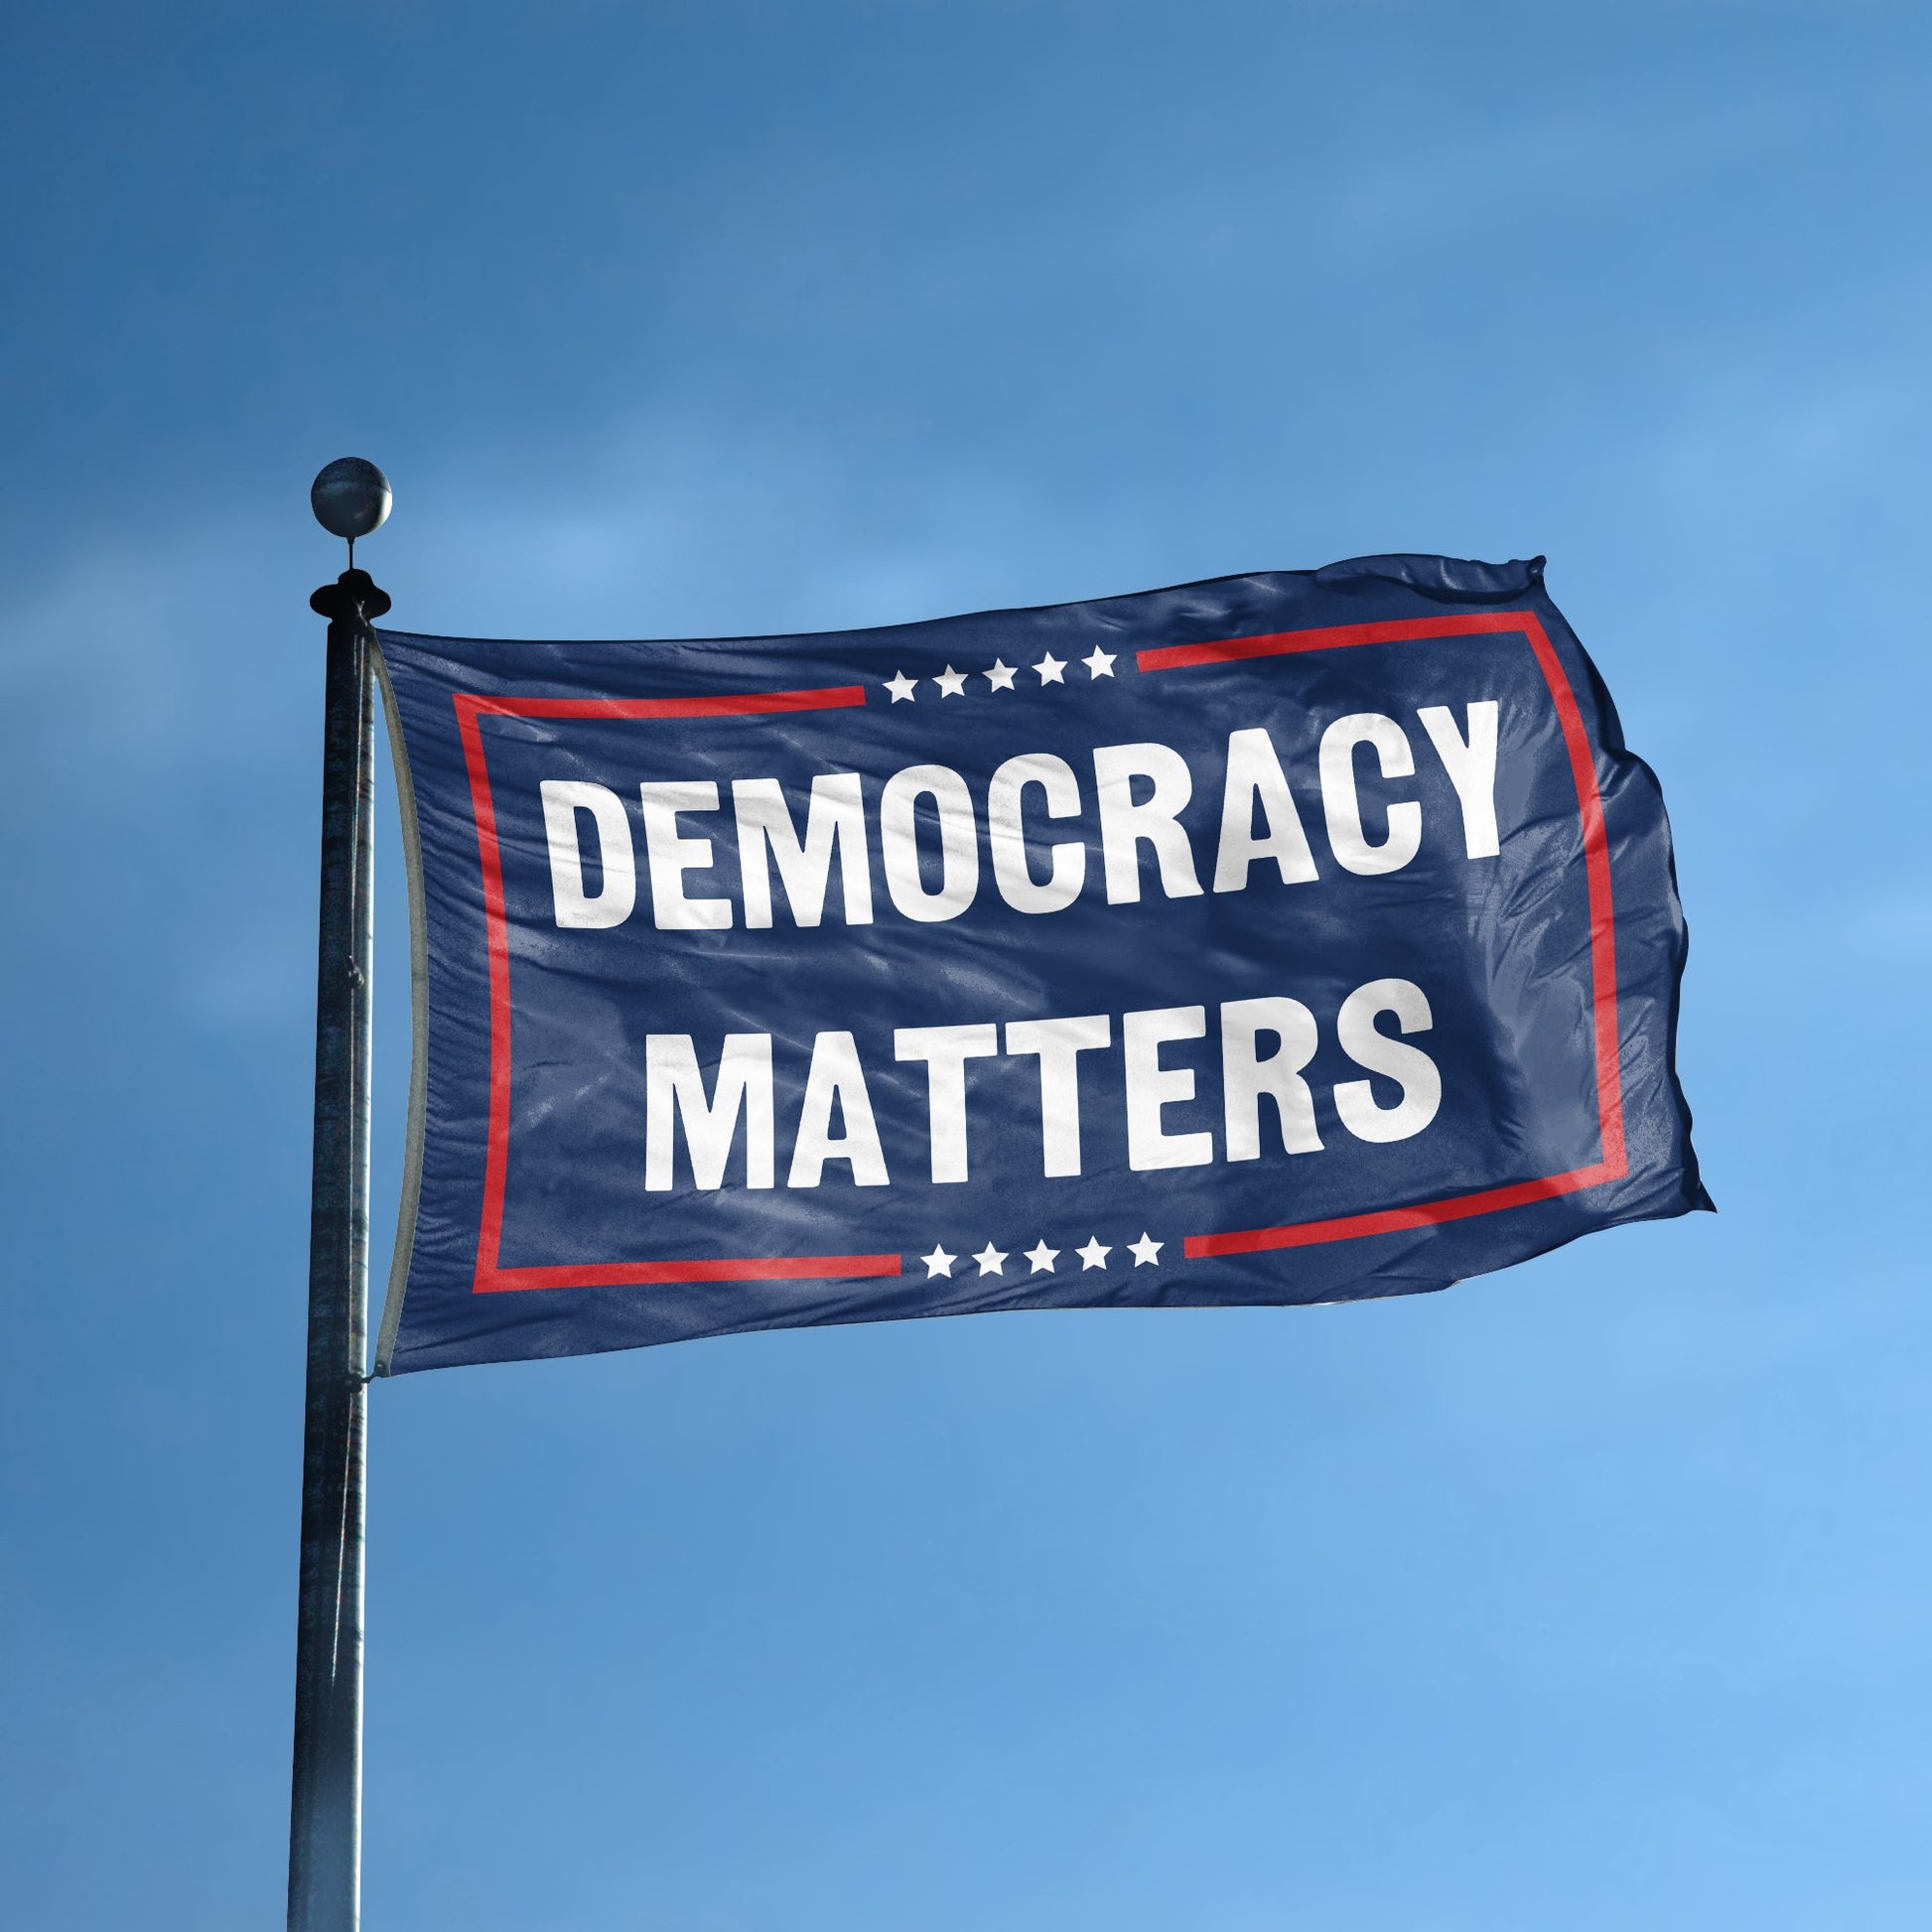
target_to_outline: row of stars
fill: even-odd
[[[1017,689],[1014,681],[1022,667],[1009,666],[998,657],[993,666],[982,672],[961,672],[948,664],[942,673],[925,681],[937,685],[941,698],[964,695],[969,677],[985,677],[992,692]],[[1031,667],[1041,685],[1064,684],[1068,660],[1057,659],[1049,652]],[[1090,680],[1113,677],[1117,654],[1105,652],[1097,647],[1086,657],[1077,661],[1088,670]],[[918,680],[897,671],[893,678],[881,681],[891,694],[891,703],[914,701]]]
[[[1081,1258],[1082,1271],[1105,1271],[1114,1248],[1091,1237],[1086,1245],[1070,1250]],[[1042,1238],[1034,1249],[1023,1252],[1031,1274],[1052,1273],[1062,1250],[1047,1246]],[[1139,1241],[1121,1245],[1134,1256],[1134,1266],[1159,1266],[1158,1257],[1167,1243],[1156,1241],[1145,1231]],[[940,1277],[952,1278],[954,1266],[962,1257],[948,1253],[940,1244],[929,1254],[918,1257],[926,1266],[928,1280]],[[982,1251],[968,1258],[977,1263],[980,1276],[1002,1276],[1010,1254],[997,1249],[990,1240]]]

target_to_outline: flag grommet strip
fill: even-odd
[[[398,1203],[397,1226],[373,1364],[374,1376],[386,1376],[400,1324],[422,1186],[428,1071],[429,949],[421,834],[407,745],[395,694],[377,633],[376,647],[371,651],[396,782],[407,891],[411,1004],[411,1063],[404,1143],[404,1169]]]

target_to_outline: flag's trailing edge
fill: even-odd
[[[751,1329],[1035,1308],[1311,1304],[1434,1290],[1614,1224],[1706,1207],[1672,1053],[1685,941],[1661,792],[1533,564],[1390,556],[1083,603],[846,633],[667,642],[512,643],[380,633],[411,876],[417,1040],[405,1198],[378,1361],[381,1372],[621,1348]]]

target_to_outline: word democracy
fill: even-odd
[[[1046,914],[1070,907],[1091,886],[1087,837],[1063,837],[1029,851],[1053,826],[1097,832],[1099,886],[1110,904],[1141,899],[1143,849],[1152,854],[1161,891],[1171,899],[1246,891],[1254,867],[1272,865],[1285,885],[1318,879],[1314,851],[1269,730],[1235,729],[1227,739],[1217,834],[1198,851],[1180,817],[1195,795],[1194,774],[1179,751],[1153,741],[1094,748],[1089,778],[1056,754],[1030,752],[999,763],[978,799],[964,775],[941,763],[920,763],[896,771],[879,787],[870,823],[860,773],[822,773],[811,780],[802,836],[780,780],[757,775],[731,781],[729,808],[717,780],[643,781],[639,791],[651,923],[663,930],[712,930],[774,924],[774,870],[792,924],[820,926],[836,862],[844,922],[854,926],[874,921],[873,853],[876,848],[890,904],[904,919],[929,923],[959,918],[982,892],[981,827],[995,892],[1021,914]],[[1322,730],[1314,762],[1327,849],[1342,872],[1370,877],[1402,870],[1422,848],[1424,804],[1399,786],[1417,773],[1416,745],[1396,718],[1368,711],[1336,718]],[[589,930],[621,926],[636,909],[639,876],[628,808],[619,793],[600,783],[552,778],[540,783],[556,926]],[[1423,707],[1414,714],[1459,804],[1463,852],[1469,860],[1497,857],[1497,702],[1464,705],[1460,722],[1448,706]],[[738,897],[714,890],[727,884],[706,829],[735,834]],[[587,881],[581,831],[586,818],[598,841],[598,889]],[[1367,800],[1362,775],[1370,763],[1379,775]]]

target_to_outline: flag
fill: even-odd
[[[1317,1304],[1439,1289],[1613,1224],[1706,1208],[1673,1056],[1685,937],[1660,787],[1625,745],[1607,691],[1544,589],[1542,566],[1390,555],[1107,599],[835,634],[646,642],[517,642],[379,633],[413,893],[416,1055],[404,1196],[378,1371],[598,1351],[763,1328],[1025,1309]]]

